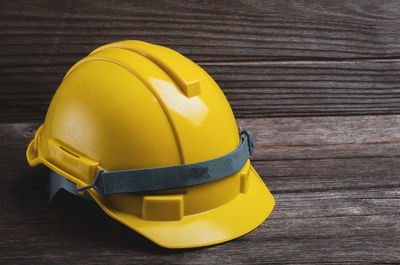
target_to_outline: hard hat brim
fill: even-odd
[[[222,243],[241,236],[251,231],[261,224],[271,213],[275,205],[275,201],[272,195],[254,168],[250,165],[249,184],[248,190],[244,193],[241,193],[231,201],[215,209],[198,214],[186,216],[182,219],[178,221],[153,221],[145,220],[135,215],[117,210],[109,206],[97,192],[89,191],[92,196],[99,205],[108,215],[129,227],[160,246],[167,248],[187,248],[200,247]]]

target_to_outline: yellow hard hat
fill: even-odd
[[[270,214],[274,206],[274,198],[248,160],[254,148],[251,132],[238,127],[229,104],[220,88],[204,70],[187,58],[168,48],[139,41],[122,41],[100,47],[74,65],[67,73],[52,100],[43,125],[39,128],[26,153],[29,164],[34,166],[42,163],[52,170],[50,181],[50,198],[60,189],[64,189],[76,195],[94,200],[108,215],[136,231],[161,246],[169,248],[182,248],[206,246],[231,240],[247,233],[262,223]]]

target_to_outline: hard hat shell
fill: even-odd
[[[239,143],[238,129],[231,109],[222,91],[211,77],[200,67],[185,57],[168,48],[139,41],[123,41],[102,46],[74,65],[65,76],[50,104],[44,124],[39,128],[27,151],[27,160],[31,166],[43,164],[80,187],[91,185],[98,171],[103,169],[109,171],[161,167],[199,162],[216,158],[235,150]],[[110,216],[163,247],[174,248],[198,247],[220,243],[240,236],[254,229],[268,217],[274,206],[274,198],[248,160],[246,164],[239,172],[222,179],[190,187],[142,193],[115,194],[103,196],[92,188],[86,190],[102,209]]]

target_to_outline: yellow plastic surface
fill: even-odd
[[[238,129],[231,108],[220,88],[208,74],[193,62],[171,49],[138,41],[123,41],[98,48],[71,68],[55,94],[48,110],[44,124],[39,128],[27,151],[28,163],[33,166],[43,163],[54,171],[80,186],[90,185],[99,170],[104,169],[108,171],[168,166],[199,162],[219,157],[233,151],[239,143]],[[274,207],[273,197],[248,161],[244,168],[235,174],[219,180],[186,188],[138,194],[116,194],[104,197],[92,189],[87,190],[103,210],[112,217],[160,245],[169,248],[181,248],[205,246],[220,243],[240,236],[252,230],[266,219]]]

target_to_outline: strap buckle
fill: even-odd
[[[244,128],[240,126],[238,126],[239,130],[239,133],[241,137],[247,137],[247,141],[249,149],[250,156],[251,155],[254,153],[255,148],[254,141],[254,137],[252,132],[251,131]]]
[[[92,184],[90,185],[80,187],[75,190],[80,191],[82,191],[91,188],[93,188],[98,192],[102,194],[103,192],[103,187],[102,180],[101,176],[105,173],[108,172],[103,169],[102,168],[97,174]]]

